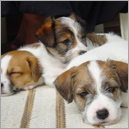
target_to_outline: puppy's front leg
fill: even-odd
[[[37,86],[45,84],[44,83],[44,78],[42,77],[41,76],[37,82],[33,84],[22,88],[22,90],[29,90],[35,88]]]

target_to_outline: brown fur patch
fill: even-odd
[[[67,40],[71,41],[67,44],[66,44],[69,48],[68,44],[71,44],[71,47],[74,48],[75,47],[77,43],[75,39],[74,34],[67,25],[61,24],[60,19],[59,17],[57,21],[56,19],[55,25],[56,23],[55,29],[56,35],[57,39],[56,37],[57,41],[57,45],[58,43],[62,43],[66,40]]]
[[[76,95],[74,99],[80,111],[83,111],[85,106],[85,104],[87,100],[88,99],[83,99],[80,95]]]
[[[14,52],[12,51],[5,53],[2,55],[1,54],[1,59],[8,54]]]
[[[46,23],[39,29],[38,30],[36,33],[36,37],[47,46],[52,47],[54,46],[54,36],[53,32],[52,27],[53,22],[51,21],[50,21]]]
[[[60,75],[62,76],[58,76],[55,82],[54,82],[56,87],[59,92],[64,98],[65,99],[69,102],[69,103],[73,101],[73,80],[75,75],[76,67],[73,67],[73,68],[67,71],[62,74]]]
[[[112,93],[113,93],[115,99],[117,99],[119,91],[118,92],[118,88],[120,88],[124,91],[126,91],[128,87],[127,84],[128,86],[128,64],[122,62],[109,60],[107,62],[99,61],[98,62],[101,68],[103,68],[103,71],[101,76],[104,77],[105,77],[102,87],[104,89],[108,88],[106,86],[110,87],[115,88]]]
[[[75,22],[76,21],[76,17],[74,13],[73,13],[68,17],[72,18]]]
[[[63,48],[62,46],[62,49],[58,49],[59,53],[61,51],[63,51],[63,53],[67,52],[69,49],[70,48],[74,48],[76,45],[77,44],[75,40],[74,39],[74,34],[73,33],[67,25],[61,24],[60,19],[59,17],[59,19],[55,21],[55,26],[56,24],[55,28],[56,42],[57,40],[56,44],[56,48],[60,47],[58,46],[62,44]]]
[[[100,46],[106,43],[107,42],[106,35],[98,35],[94,33],[88,33],[87,36],[93,43],[99,45]]]
[[[113,69],[111,70],[115,70],[113,71],[118,75],[121,85],[121,90],[124,92],[126,92],[128,88],[128,64],[123,62],[117,61],[109,60],[109,66]]]
[[[40,77],[42,72],[42,70],[39,65],[38,63],[38,59],[29,52],[25,51],[13,51],[11,52],[5,54],[8,55],[6,54],[11,55],[12,55],[12,57],[9,63],[9,66],[7,70],[7,73],[6,73],[8,77],[12,83],[15,87],[20,89],[26,86],[34,84]]]
[[[118,89],[117,87],[113,93],[115,99],[117,99],[118,95]]]
[[[76,42],[73,41],[73,36],[72,31],[70,31],[68,27],[60,22],[60,18],[56,19],[55,18],[52,22],[52,19],[44,24],[36,33],[36,35],[42,43],[43,42],[46,46],[47,47],[51,47],[55,48],[55,46],[58,50],[56,51],[59,51],[60,54],[65,53],[68,49],[69,48],[70,48],[70,43],[72,43],[71,46],[74,48],[76,46]],[[60,44],[63,44],[65,40],[69,40],[69,41],[68,45],[67,42],[65,45],[61,45],[64,47],[62,49],[62,47],[59,49],[58,49]]]

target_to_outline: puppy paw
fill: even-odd
[[[29,90],[30,90],[34,88],[34,86],[33,85],[29,85],[31,86],[23,87],[22,90],[26,90],[24,91]]]

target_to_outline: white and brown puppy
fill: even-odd
[[[109,60],[105,62],[103,61],[89,61],[78,66],[74,67],[69,70],[65,72],[57,78],[55,84],[57,89],[62,96],[70,103],[74,100],[80,110],[83,114],[83,118],[84,122],[89,123],[95,125],[107,125],[115,123],[121,118],[121,110],[120,105],[121,107],[122,102],[124,107],[128,105],[127,103],[128,95],[125,96],[127,97],[122,99],[122,95],[126,95],[121,93],[123,92],[127,92],[128,86],[128,64],[126,63],[115,61]]]
[[[69,62],[72,58],[82,54],[86,52],[87,51],[86,42],[86,33],[85,22],[81,19],[80,18],[75,16],[76,15],[72,15],[69,17],[60,17],[56,19],[54,18],[48,18],[41,28],[37,31],[35,36],[44,44],[47,51],[50,54],[56,58],[60,60],[64,63],[65,63]]]
[[[2,96],[12,95],[20,90],[25,89],[31,89],[36,86],[43,84],[44,80],[43,82],[42,71],[42,66],[41,68],[40,63],[38,59],[38,58],[28,51],[22,51],[18,50],[16,51],[12,51],[5,54],[1,56],[1,92]]]
[[[41,28],[37,31],[35,35],[44,45],[48,53],[60,60],[64,63],[68,63],[70,60],[79,55],[81,55],[88,51],[88,50],[92,49],[97,46],[100,46],[104,44],[111,39],[116,36],[112,34],[107,34],[107,36],[104,34],[98,34],[92,33],[86,34],[86,25],[85,21],[80,18],[74,14],[73,14],[68,17],[51,18],[52,17],[47,18],[46,21]]]
[[[15,51],[10,52],[3,55],[2,54],[1,61],[1,92],[3,95],[7,95],[12,94],[20,89],[30,89],[44,82],[45,84],[49,85],[53,85],[53,82],[57,76],[63,72],[66,67],[68,62],[73,58],[77,56],[86,52],[87,51],[86,42],[86,36],[85,27],[81,24],[84,24],[84,21],[78,18],[72,16],[70,17],[63,17],[55,19],[50,19],[36,32],[36,36],[41,42],[30,45],[25,46]],[[44,79],[40,79],[42,75]]]
[[[115,123],[121,118],[121,110],[120,106],[123,105],[121,106],[127,107],[128,105],[128,41],[123,40],[122,42],[107,43],[99,47],[89,51],[83,55],[79,56],[72,60],[65,72],[58,77],[57,78],[55,82],[55,85],[60,94],[66,99],[70,104],[74,99],[78,107],[83,114],[83,117],[84,121],[94,125],[107,125]],[[108,59],[112,59],[113,60],[108,60]]]

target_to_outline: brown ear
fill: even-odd
[[[73,19],[75,21],[76,21],[76,17],[75,13],[72,13],[69,17]]]
[[[110,64],[110,66],[114,69],[118,76],[121,84],[121,87],[120,87],[123,92],[127,92],[128,88],[128,65],[129,64],[118,61],[112,61],[111,59]]]
[[[70,19],[71,18],[75,21],[76,21],[81,24],[82,27],[85,28],[84,30],[86,31],[86,21],[81,18],[75,14],[73,13],[70,15]],[[86,33],[87,32],[85,32],[85,33]]]
[[[55,44],[55,23],[54,19],[51,19],[51,20],[47,22],[37,31],[35,35],[45,46],[49,47],[53,47]]]
[[[74,67],[69,70],[65,72],[59,76],[57,78],[54,83],[56,88],[65,100],[69,102],[67,103],[71,103],[73,100],[73,79],[76,75],[75,70],[76,72],[76,67]]]
[[[41,77],[42,71],[42,70],[39,64],[38,63],[38,59],[37,58],[33,56],[29,56],[27,59],[27,61],[32,72],[32,77],[35,82],[37,82],[40,77]]]

